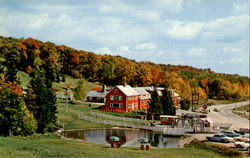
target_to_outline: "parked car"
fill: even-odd
[[[230,137],[225,136],[227,135],[221,134],[216,134],[213,136],[209,136],[205,137],[210,141],[223,142],[225,143],[234,142],[234,139]]]
[[[216,112],[218,112],[220,111],[216,108],[214,108],[215,113]]]
[[[245,150],[248,150],[249,152],[250,147],[249,143],[250,145],[250,141],[242,142],[238,141],[234,143],[235,146],[239,148],[241,148]]]
[[[248,141],[249,143],[250,139],[249,135],[243,135],[239,137],[234,137],[234,139],[235,141],[246,142]]]
[[[248,133],[250,133],[250,129],[248,128],[240,128],[239,131],[239,133],[243,134]]]
[[[223,134],[229,137],[240,137],[242,135],[237,133],[236,133],[232,131],[222,131]]]

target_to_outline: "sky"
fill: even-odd
[[[7,37],[23,38],[31,37],[45,42],[50,41],[58,45],[63,44],[76,49],[94,52],[97,54],[108,54],[121,56],[138,61],[150,61],[156,63],[179,65],[187,65],[199,68],[209,68],[213,71],[222,73],[237,74],[249,77],[249,0],[52,0],[0,0],[0,35]]]

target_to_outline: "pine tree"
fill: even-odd
[[[150,108],[151,111],[154,116],[155,114],[155,116],[157,119],[162,112],[162,106],[161,102],[160,97],[156,88],[155,86],[154,89],[154,90],[151,95]]]
[[[166,89],[165,87],[162,93],[161,101],[163,109],[163,113],[166,115],[174,115],[176,114],[176,110],[174,104],[172,100],[171,93],[168,89],[167,91],[167,87]]]
[[[51,87],[51,82],[45,77],[45,73],[43,69],[38,68],[34,68],[32,74],[33,78],[31,79],[30,84],[30,90],[28,94],[28,96],[32,96],[30,98],[26,97],[26,102],[30,111],[33,112],[34,116],[36,119],[38,124],[38,128],[37,132],[42,133],[49,128],[50,125],[56,121],[56,115],[55,115],[57,111],[56,102],[56,97]],[[46,83],[50,83],[48,85],[44,84]]]

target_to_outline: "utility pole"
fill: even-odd
[[[67,88],[66,93],[66,101],[65,108],[65,112],[67,112],[68,101],[69,89],[70,88]]]
[[[192,98],[191,103],[192,107],[192,111],[194,111],[194,105],[199,105],[199,93],[194,90],[192,93]]]

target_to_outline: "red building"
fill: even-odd
[[[139,108],[140,110],[149,108],[150,104],[150,101],[151,97],[150,93],[148,93],[145,89],[140,87],[135,87],[137,88],[133,88],[139,93]]]
[[[125,112],[130,111],[139,110],[139,93],[129,85],[124,86],[122,85],[118,85],[110,90],[110,91],[106,96],[106,98],[105,111],[120,112]]]

